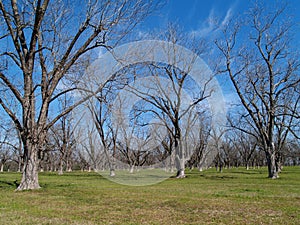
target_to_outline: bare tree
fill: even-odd
[[[2,123],[0,126],[0,162],[1,166],[0,168],[0,172],[3,172],[5,164],[10,161],[16,162],[18,165],[18,170],[19,172],[21,167],[22,161],[22,156],[19,151],[21,146],[20,140],[18,136],[18,133],[14,127],[14,126],[15,125],[10,122],[5,123],[5,121],[2,121]]]
[[[64,1],[57,1],[41,0],[35,1],[27,0],[20,2],[16,0],[4,1],[0,0],[1,33],[0,35],[1,55],[0,77],[2,90],[7,90],[5,96],[0,96],[0,104],[6,113],[14,122],[21,135],[23,146],[24,165],[22,179],[17,190],[34,189],[40,188],[38,178],[39,153],[42,149],[48,129],[70,111],[90,97],[88,96],[75,102],[69,107],[63,111],[58,112],[54,110],[56,100],[63,94],[70,93],[76,89],[87,59],[86,54],[97,47],[109,48],[111,44],[115,44],[122,38],[153,9],[153,4],[149,1],[138,0],[134,1],[119,0],[113,2],[109,0],[99,1],[89,0],[83,3],[78,1],[68,4]],[[9,105],[10,98],[16,99],[20,113],[15,112]],[[69,82],[66,82],[67,78],[72,78]],[[51,108],[52,116],[48,115]]]
[[[127,104],[133,100],[130,97],[130,95],[122,95],[121,98],[119,94],[116,98],[116,103],[112,109],[117,112],[115,120],[113,125],[115,128],[113,129],[118,129],[118,132],[116,136],[116,147],[118,154],[116,155],[116,159],[125,164],[129,165],[129,169],[130,173],[133,173],[135,168],[147,164],[150,153],[154,148],[153,143],[153,134],[147,129],[145,129],[145,124],[140,124],[139,117],[140,112],[136,108],[132,110],[132,116],[126,119],[127,108],[126,104]]]
[[[85,128],[84,132],[86,137],[81,141],[80,140],[81,151],[79,148],[79,157],[83,163],[84,165],[85,163],[87,167],[88,165],[88,170],[89,172],[92,168],[95,172],[103,168],[105,163],[104,164],[105,160],[104,154],[105,155],[103,147],[101,144],[101,140],[99,140],[95,127],[96,126],[90,125],[86,125]]]
[[[58,122],[53,126],[50,129],[51,133],[48,135],[52,135],[52,137],[54,141],[55,142],[53,147],[58,150],[60,157],[58,174],[62,176],[64,167],[68,172],[72,171],[72,156],[76,147],[76,143],[75,130],[78,123],[78,120],[77,123],[76,123],[72,115],[68,114],[60,118]],[[65,102],[61,104],[66,104],[66,102]]]
[[[208,155],[212,152],[209,151],[212,149],[207,148],[208,144],[207,143],[209,139],[210,131],[211,128],[209,119],[204,115],[200,115],[195,124],[191,124],[194,128],[191,133],[189,130],[186,135],[191,137],[189,137],[186,141],[187,146],[188,145],[186,148],[192,149],[193,152],[187,164],[190,168],[196,167],[201,171],[207,167],[209,163],[210,159],[208,159]]]
[[[17,168],[17,171],[20,172],[21,172],[23,163],[22,143],[21,136],[20,138],[19,134],[17,130],[17,138],[18,136],[16,143],[12,145],[12,161],[13,161],[18,164]]]
[[[0,141],[0,172],[3,172],[4,171],[4,167],[7,162],[11,159],[11,152],[12,154],[10,147],[5,143],[9,143],[7,142],[6,141],[6,136],[5,139],[2,141]]]
[[[175,161],[177,172],[176,178],[185,178],[185,164],[187,159],[190,155],[185,153],[187,149],[185,148],[184,143],[185,143],[184,138],[188,135],[187,130],[194,124],[198,117],[199,110],[198,105],[210,96],[212,90],[206,89],[206,84],[203,89],[194,95],[192,99],[185,95],[186,88],[188,88],[189,76],[188,72],[181,71],[173,65],[161,65],[158,64],[154,65],[150,65],[148,74],[152,74],[152,79],[143,86],[143,88],[136,89],[135,87],[131,87],[132,91],[145,102],[150,104],[151,106],[142,110],[146,113],[151,113],[162,122],[173,137],[174,141]],[[164,79],[167,79],[169,83],[163,82]],[[191,65],[185,65],[187,68]],[[206,81],[209,82],[210,78]],[[191,101],[188,104],[187,101]]]
[[[110,154],[110,147],[113,141],[111,136],[112,134],[112,130],[110,124],[109,117],[111,113],[111,108],[109,104],[109,100],[107,100],[107,95],[105,94],[105,90],[110,91],[106,89],[104,89],[94,98],[89,100],[87,106],[91,114],[95,127],[100,138],[101,143],[107,160],[110,172],[110,176],[115,176],[115,171],[113,163],[114,162],[113,155],[114,154]]]
[[[0,172],[3,172],[4,170],[4,164],[9,160],[10,156],[10,151],[8,147],[7,149],[7,145],[11,143],[8,141],[8,137],[9,133],[8,130],[4,127],[0,126],[0,166]]]
[[[219,171],[222,172],[223,168],[225,165],[225,154],[224,143],[224,138],[223,138],[226,132],[226,130],[222,128],[224,127],[216,128],[215,127],[211,129],[210,134],[210,138],[208,142],[208,149],[209,147],[210,151],[214,151],[216,152],[216,156],[214,160],[216,169],[218,170],[219,167]]]
[[[300,141],[295,139],[287,142],[286,147],[286,151],[284,157],[284,162],[282,162],[286,165],[294,165],[292,166],[300,165]]]
[[[296,138],[299,138],[299,131],[296,125],[299,124],[299,103],[300,99],[299,90],[300,81],[299,74],[299,61],[297,57],[294,53],[297,46],[293,44],[291,37],[292,25],[285,5],[277,7],[273,12],[260,5],[256,4],[247,15],[245,26],[240,21],[229,23],[224,30],[224,39],[216,42],[217,47],[220,49],[225,59],[225,69],[222,71],[227,72],[244,109],[243,115],[231,123],[232,126],[255,137],[259,140],[259,144],[265,153],[268,166],[268,177],[277,179],[279,170],[276,164],[276,155],[281,152],[280,145],[276,145],[276,135],[282,134],[278,139],[283,140],[285,135],[292,135]],[[244,123],[250,125],[251,130],[246,128],[250,126],[243,127]],[[281,131],[275,129],[280,126]],[[248,35],[245,38],[245,31]]]
[[[251,135],[249,135],[246,133],[235,129],[228,135],[229,137],[229,141],[231,142],[235,152],[238,153],[241,158],[242,162],[246,168],[248,170],[252,161],[256,151],[258,150],[258,146],[257,139]]]

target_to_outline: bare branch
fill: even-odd
[[[7,86],[12,92],[18,101],[22,104],[23,104],[23,100],[21,95],[17,88],[10,82],[4,74],[0,72],[0,78]]]

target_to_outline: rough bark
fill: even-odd
[[[265,151],[266,153],[266,157],[268,169],[268,177],[274,179],[279,178],[279,172],[276,166],[275,153],[272,148],[272,146],[269,146],[267,151]]]
[[[18,191],[25,190],[30,190],[39,189],[40,187],[39,183],[38,174],[39,166],[38,168],[39,163],[38,154],[38,148],[37,150],[36,146],[32,146],[28,152],[29,153],[25,155],[24,160],[24,165],[23,169],[22,178],[20,184],[17,189]]]
[[[180,137],[177,137],[181,135],[179,134],[177,134],[175,140],[175,164],[177,171],[176,178],[185,178],[185,161],[184,152],[182,146],[182,141]]]

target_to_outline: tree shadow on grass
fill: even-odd
[[[261,174],[264,172],[260,170],[248,170],[246,171],[232,171],[232,173],[239,174],[250,175]]]
[[[203,175],[203,176],[205,179],[218,180],[233,179],[237,179],[237,177],[225,175]]]
[[[0,187],[2,188],[8,186],[10,186],[16,188],[19,186],[19,182],[18,184],[17,180],[13,181],[14,182],[2,181],[0,179]]]

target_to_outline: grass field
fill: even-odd
[[[278,180],[266,179],[266,168],[249,170],[243,168],[226,170],[221,174],[212,169],[203,172],[193,171],[187,171],[188,178],[184,179],[170,178],[158,184],[137,187],[120,185],[105,179],[96,173],[74,172],[59,176],[54,173],[40,173],[40,179],[41,189],[36,191],[15,192],[16,184],[20,179],[20,174],[14,173],[0,173],[0,224],[300,224],[300,167],[285,167]]]

